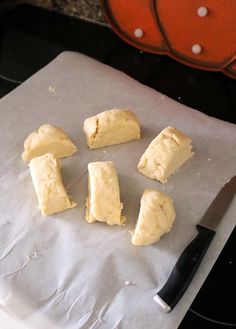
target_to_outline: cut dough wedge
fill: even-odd
[[[109,225],[121,225],[125,221],[125,217],[121,216],[121,212],[123,205],[120,201],[120,194],[118,178],[114,164],[110,161],[105,162],[93,162],[88,164],[88,197],[86,201],[86,218],[89,223],[95,222],[96,221],[105,222]]]
[[[143,194],[141,200],[141,205],[138,220],[134,232],[133,232],[131,241],[133,245],[138,246],[149,245],[154,243],[158,241],[162,235],[170,231],[171,228],[176,216],[172,199],[164,193],[154,190],[146,189]]]
[[[62,129],[57,127],[50,124],[44,124],[39,128],[37,132],[35,131],[30,134],[26,139],[24,143],[24,151],[22,157],[24,161],[29,161],[33,158],[44,154],[49,152],[55,154],[59,158],[67,157],[70,156],[77,151],[77,148],[74,143],[73,143]]]
[[[141,137],[140,132],[140,125],[138,119],[132,111],[125,109],[110,109],[112,110],[105,111],[89,118],[84,121],[84,127],[83,127],[87,140],[87,144],[90,149],[95,149],[110,145],[119,144],[142,138]]]
[[[192,140],[187,136],[175,128],[171,127],[167,127],[152,141],[142,156],[139,162],[138,166],[138,170],[144,175],[148,177],[159,181],[165,183],[170,176],[179,168],[194,154],[192,151]]]
[[[41,156],[36,157],[31,160],[29,165],[33,183],[34,187],[37,197],[42,216],[45,216],[60,212],[65,210],[76,206],[75,202],[69,199],[63,184],[60,170],[60,166],[59,161],[53,153],[47,153]]]

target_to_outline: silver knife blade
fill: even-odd
[[[215,231],[220,221],[223,217],[225,214],[227,210],[229,205],[233,199],[235,195],[236,191],[236,176],[233,176],[230,181],[224,185],[215,198],[203,216],[201,220],[198,224],[199,225],[208,228]]]

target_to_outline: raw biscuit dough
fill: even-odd
[[[159,181],[165,183],[171,174],[172,174],[186,161],[194,154],[192,151],[192,140],[187,136],[175,128],[171,127],[167,127],[152,141],[142,156],[139,162],[138,166],[138,170],[143,174],[148,177]]]
[[[115,167],[113,162],[108,161],[106,162],[93,162],[88,164],[88,197],[86,201],[86,218],[89,223],[96,221],[105,222],[110,225],[121,225],[125,221],[125,217],[121,215],[121,211],[123,207],[122,203],[120,201],[120,195],[119,184],[117,175]]]
[[[76,203],[69,199],[63,184],[60,170],[60,166],[59,161],[53,153],[47,153],[43,155],[32,159],[29,164],[31,174],[33,183],[37,197],[38,201],[39,207],[43,216],[54,214],[76,206]]]
[[[110,145],[119,144],[142,138],[141,137],[140,132],[140,125],[138,120],[134,113],[129,110],[125,109],[110,109],[112,110],[105,111],[89,118],[84,121],[84,126],[83,128],[86,135],[87,140],[87,144],[90,149],[95,149]]]
[[[139,246],[148,245],[152,244],[158,241],[162,235],[170,231],[171,228],[176,216],[172,199],[164,193],[154,190],[150,189],[146,189],[143,193],[141,200],[141,205],[138,219],[131,241],[135,246]]]
[[[24,143],[24,151],[22,157],[24,161],[29,161],[33,158],[44,154],[50,152],[55,154],[59,158],[67,157],[70,156],[77,151],[77,148],[74,143],[73,143],[62,129],[57,127],[50,124],[44,124],[39,128],[37,132],[35,131],[30,134],[26,139]]]

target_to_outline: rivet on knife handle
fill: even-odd
[[[211,242],[215,234],[215,232],[209,229],[197,225],[198,235],[194,239],[185,249],[182,253],[172,271],[167,281],[163,287],[154,298],[154,299],[160,306],[165,312],[171,311],[177,303],[189,285],[199,265]]]

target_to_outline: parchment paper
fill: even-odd
[[[236,162],[236,126],[213,118],[178,103],[163,95],[141,84],[124,74],[85,56],[75,53],[65,52],[36,74],[0,101],[0,131],[1,141],[0,164],[0,190],[1,194],[0,215],[0,305],[30,328],[49,329],[53,328],[74,329],[156,328],[169,329],[177,328],[221,251],[235,224],[236,200],[231,204],[203,261],[189,288],[172,312],[164,315],[152,298],[165,282],[181,252],[196,234],[195,226],[221,187],[235,174]],[[79,148],[79,153],[61,161],[63,180],[68,192],[78,204],[76,208],[48,217],[42,217],[39,210],[28,167],[21,158],[23,143],[28,134],[44,123],[51,123],[63,128]],[[103,223],[88,224],[85,220],[85,199],[87,195],[87,163],[98,160],[111,160],[115,162],[121,189],[121,199],[124,204],[123,214],[127,217],[126,225],[110,227]],[[170,125],[181,130],[192,138],[195,155],[164,185],[143,176],[135,169],[140,157],[150,142],[161,130]],[[128,107],[135,112],[141,121],[143,138],[137,141],[92,151],[87,148],[84,134],[82,130],[83,122],[87,117],[108,109]],[[133,229],[138,215],[140,198],[145,188],[154,188],[165,192],[173,198],[177,215],[173,229],[156,244],[145,247],[135,247],[131,244],[129,231]]]

